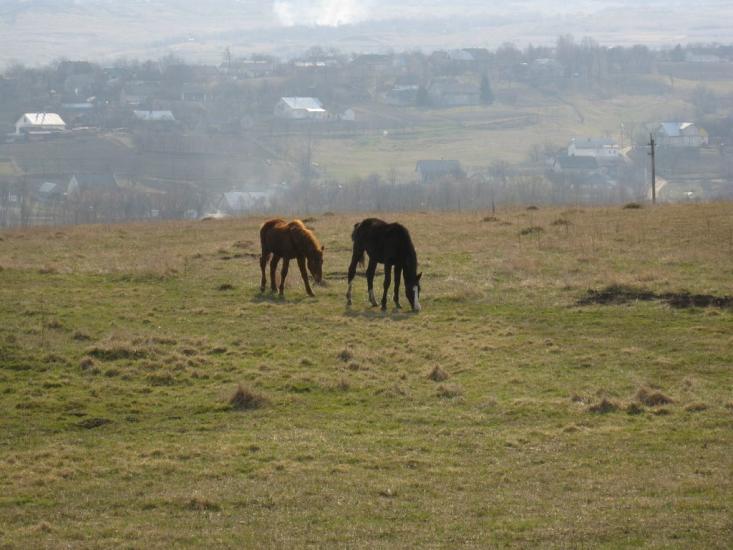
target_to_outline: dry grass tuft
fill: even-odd
[[[525,228],[524,228],[519,231],[519,235],[522,236],[538,235],[544,232],[543,228],[539,226],[530,226]]]
[[[85,429],[92,429],[103,426],[112,422],[111,420],[105,418],[95,417],[94,418],[90,418],[83,420],[76,425],[79,427]]]
[[[628,210],[631,209],[641,209],[644,207],[639,203],[635,202],[631,202],[626,204],[622,208]]]
[[[218,291],[228,291],[233,290],[236,288],[234,286],[228,283],[226,283],[219,285],[217,288]]]
[[[94,360],[92,357],[86,356],[81,359],[80,363],[80,367],[83,371],[87,371],[93,368],[95,364]]]
[[[335,386],[335,389],[339,391],[348,391],[351,387],[351,386],[348,380],[342,377]]]
[[[493,216],[486,216],[481,220],[484,222],[498,222],[499,220],[497,217],[492,215]]]
[[[200,497],[192,497],[184,506],[185,509],[193,511],[201,511],[216,512],[221,511],[221,506],[218,504],[207,499]]]
[[[343,349],[337,356],[338,359],[343,362],[349,362],[354,356],[352,352],[347,349]]]
[[[34,527],[34,530],[38,532],[45,533],[49,533],[53,532],[53,528],[52,527],[48,522],[44,521],[42,521]]]
[[[660,391],[645,387],[641,387],[636,394],[636,400],[644,405],[651,407],[655,407],[668,404],[675,402]]]
[[[374,392],[375,395],[383,395],[388,397],[392,397],[399,398],[408,397],[408,391],[397,383],[390,388],[383,389],[379,389]]]
[[[109,342],[107,343],[98,345],[91,348],[87,351],[88,355],[106,361],[112,361],[124,359],[137,359],[144,358],[148,355],[148,351],[129,342]]]
[[[160,374],[161,375],[155,374],[149,375],[147,378],[148,383],[153,386],[170,386],[175,384],[175,379],[170,373]]]
[[[240,384],[229,400],[229,405],[236,410],[252,410],[262,408],[266,406],[270,403],[269,399],[263,395],[254,392],[248,388],[244,387]]]
[[[552,227],[553,226],[568,226],[573,225],[571,221],[565,218],[558,218],[551,222]]]
[[[707,410],[708,408],[707,404],[706,404],[702,402],[696,402],[688,404],[683,408],[687,412],[701,412]]]
[[[636,415],[641,414],[644,412],[644,408],[640,405],[637,403],[632,402],[627,405],[625,409],[628,415]]]
[[[438,365],[434,367],[428,375],[428,379],[437,382],[442,382],[446,380],[450,377],[449,374]]]
[[[72,334],[72,338],[76,341],[87,341],[91,340],[91,336],[86,333],[82,331],[77,330]]]
[[[614,402],[604,398],[600,402],[589,407],[587,411],[598,414],[605,414],[615,412],[619,410],[619,406]]]
[[[463,391],[461,387],[456,385],[439,385],[436,391],[436,395],[441,398],[451,399],[463,396]]]

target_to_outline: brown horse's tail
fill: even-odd
[[[270,231],[273,226],[277,224],[279,220],[270,220],[262,224],[260,228],[261,256],[263,258],[268,258],[270,254],[270,250],[268,250],[266,240],[267,233]]]

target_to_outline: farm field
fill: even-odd
[[[259,219],[26,229],[0,234],[0,547],[316,547],[569,547],[730,548],[733,537],[733,203],[647,207],[504,209],[495,212],[381,214],[410,228],[423,272],[420,314],[369,308],[364,277],[355,280],[354,305],[347,310],[344,298],[352,225],[369,214],[319,215],[308,221],[325,246],[324,285],[307,298],[295,266],[291,267],[284,301],[259,292]],[[245,390],[234,404],[229,401],[239,385]]]
[[[548,146],[558,149],[566,147],[572,137],[609,136],[630,146],[630,135],[645,134],[643,124],[651,120],[665,120],[671,117],[694,117],[692,104],[686,101],[688,81],[677,81],[675,92],[667,95],[620,95],[609,99],[565,92],[555,95],[541,92],[524,84],[502,82],[494,85],[498,97],[517,95],[520,100],[511,105],[500,99],[495,105],[441,109],[401,108],[369,105],[361,110],[395,122],[395,127],[381,133],[350,136],[339,135],[316,137],[313,143],[313,157],[329,177],[346,179],[359,175],[363,177],[371,173],[385,174],[393,169],[400,178],[407,180],[414,178],[415,163],[422,159],[457,159],[469,170],[480,170],[497,161],[519,164],[527,161],[533,148]],[[665,81],[660,77],[647,79],[655,86]],[[622,123],[625,127],[625,136],[621,139],[620,130]]]

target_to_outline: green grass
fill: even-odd
[[[732,540],[733,311],[714,308],[674,309],[660,301],[578,306],[587,289],[619,284],[658,292],[733,293],[733,208],[732,204],[663,207],[517,210],[497,212],[497,222],[481,222],[487,213],[386,215],[410,227],[423,269],[422,314],[369,309],[364,278],[356,279],[354,307],[345,309],[345,274],[350,254],[349,228],[361,215],[319,217],[311,223],[326,247],[326,287],[315,287],[316,299],[307,299],[296,269],[291,269],[284,301],[258,293],[257,219],[12,231],[0,236],[0,547],[191,546],[260,547],[485,547],[490,546],[729,547]],[[239,385],[262,398],[257,408],[240,410],[228,403]],[[636,398],[641,387],[664,393],[673,403],[647,407]],[[589,411],[605,398],[618,409],[605,415]],[[449,376],[440,382],[428,377],[437,366]],[[522,230],[534,225],[545,230],[521,237]],[[570,224],[552,225],[561,216]]]

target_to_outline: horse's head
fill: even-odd
[[[308,254],[307,259],[307,265],[308,269],[313,276],[316,283],[322,283],[322,277],[323,255],[325,249],[322,245],[320,249],[315,249],[312,253]]]
[[[411,306],[413,311],[418,312],[421,310],[421,306],[419,302],[419,297],[421,289],[420,285],[420,281],[422,273],[420,273],[412,280],[406,281],[405,286],[405,293],[408,300]]]

